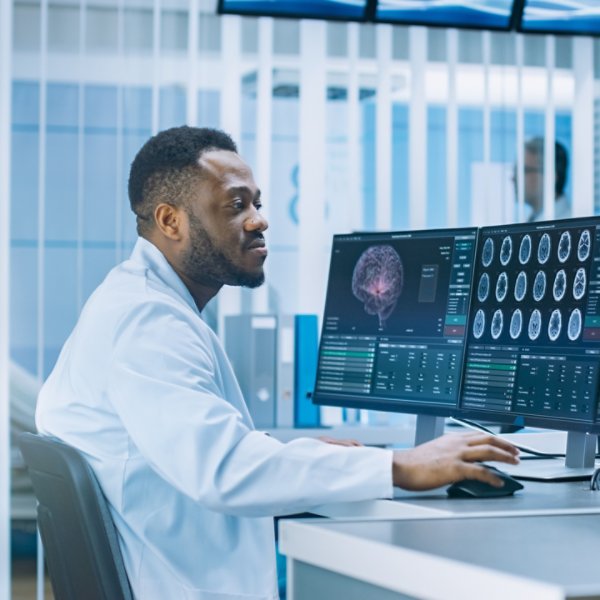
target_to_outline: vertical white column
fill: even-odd
[[[326,86],[325,65],[326,35],[325,22],[302,20],[300,25],[301,35],[301,47],[299,129],[299,285],[298,311],[303,312],[320,314],[323,308],[327,270],[327,266],[323,251],[324,243],[325,146]]]
[[[348,218],[347,227],[350,231],[363,229],[363,220],[362,171],[360,156],[361,117],[359,96],[360,90],[358,70],[359,40],[359,23],[348,23],[348,82],[347,95],[348,109],[347,136],[348,158]]]
[[[242,93],[241,84],[241,20],[239,16],[226,15],[221,18],[223,42],[221,60],[223,77],[220,98],[221,126],[223,130],[230,134],[237,144],[241,144],[241,97]],[[218,333],[224,340],[224,320],[227,315],[233,315],[241,313],[241,290],[237,287],[225,286],[218,295]]]
[[[189,12],[188,19],[188,71],[186,107],[186,121],[187,125],[193,126],[197,124],[198,114],[198,86],[197,79],[198,57],[198,44],[199,38],[198,34],[199,26],[199,4],[198,0],[189,0],[188,7]]]
[[[390,230],[392,221],[392,122],[391,81],[392,25],[382,25],[376,26],[377,56],[378,73],[377,78],[376,111],[376,165],[375,169],[376,177],[376,228],[380,230]]]
[[[235,142],[239,144],[241,136],[241,38],[241,18],[233,15],[225,15],[220,18],[222,25],[222,47],[221,61],[223,77],[222,82],[220,103],[221,115],[221,128],[231,135]]]
[[[40,7],[40,41],[39,112],[39,150],[38,159],[39,163],[38,174],[38,225],[37,276],[37,335],[36,343],[37,349],[36,366],[38,382],[41,386],[43,378],[45,351],[45,232],[46,174],[46,142],[47,120],[47,67],[48,45],[48,0],[41,0]],[[36,594],[37,600],[44,600],[44,550],[41,542],[41,538],[38,531],[37,540],[37,581]]]
[[[0,600],[9,600],[11,596],[10,541],[10,425],[9,380],[10,322],[9,318],[10,286],[9,256],[10,251],[10,170],[12,65],[12,1],[0,1],[0,445]]]
[[[543,186],[543,219],[549,220],[554,218],[555,210],[555,123],[555,107],[553,90],[555,58],[555,41],[554,36],[546,36],[546,57],[547,79],[547,87],[545,115],[544,150],[543,173],[544,177]]]
[[[160,38],[161,22],[161,0],[153,0],[153,40],[152,73],[152,96],[151,100],[152,106],[152,111],[151,115],[152,123],[152,135],[154,135],[159,131],[160,101],[160,48],[161,42]]]
[[[446,126],[446,163],[447,223],[449,227],[456,227],[458,222],[458,116],[456,73],[458,61],[458,29],[448,29],[447,34],[447,59],[448,81],[448,92]]]
[[[572,146],[573,150],[570,165],[572,188],[572,216],[579,216],[591,215],[594,211],[594,77],[593,50],[593,39],[581,37],[573,40],[574,47],[573,51],[575,86],[575,96],[573,110],[573,133]]]
[[[259,42],[258,55],[257,96],[256,151],[256,170],[255,177],[264,201],[262,211],[268,220],[272,200],[270,191],[271,187],[271,177],[272,107],[273,56],[272,51],[273,27],[273,19],[268,17],[260,17],[258,25],[258,38]],[[258,313],[268,313],[268,286],[269,260],[267,259],[265,266],[267,283],[254,291],[253,296],[253,312]],[[268,240],[269,231],[266,235]]]
[[[116,152],[115,156],[116,166],[115,199],[115,227],[116,231],[115,240],[115,263],[119,262],[124,258],[123,239],[123,208],[124,202],[128,202],[128,198],[125,197],[124,191],[125,187],[124,158],[124,137],[123,133],[124,125],[124,100],[123,85],[120,80],[117,86],[116,142]],[[125,0],[117,0],[117,51],[119,58],[123,59],[124,47],[124,4]]]
[[[489,31],[484,31],[482,34],[483,56],[484,95],[483,118],[483,161],[487,166],[491,161],[491,121],[490,98],[490,74],[491,52],[491,35]]]
[[[426,228],[427,188],[427,111],[425,89],[425,73],[427,62],[427,31],[425,27],[418,27],[412,26],[410,30],[411,85],[409,125],[409,193],[410,225],[412,229],[422,229]]]
[[[79,7],[79,40],[78,59],[79,63],[78,108],[77,122],[78,126],[77,133],[78,137],[77,180],[77,247],[76,268],[77,278],[76,304],[79,312],[82,308],[84,300],[83,295],[83,242],[84,232],[85,198],[84,178],[85,170],[84,166],[85,154],[84,116],[85,106],[85,87],[84,83],[85,63],[85,48],[86,26],[85,22],[86,0],[81,0]]]
[[[516,166],[517,194],[518,211],[517,220],[521,223],[524,219],[524,196],[525,192],[524,181],[524,145],[525,141],[524,124],[523,82],[524,48],[524,36],[521,34],[516,34],[515,38],[516,50],[517,80],[516,140]]]

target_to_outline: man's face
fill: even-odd
[[[532,152],[526,151],[524,158],[524,201],[528,204],[537,212],[541,211],[543,206],[543,165],[540,156]]]
[[[233,285],[256,287],[264,282],[263,264],[267,255],[263,233],[269,227],[265,218],[258,212],[261,205],[260,192],[255,184],[251,170],[237,154],[229,151],[214,150],[203,154],[199,161],[202,171],[202,177],[196,181],[188,199],[186,209],[189,224],[188,237],[181,259],[181,273],[195,283],[212,286]]]

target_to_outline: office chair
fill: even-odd
[[[38,504],[37,510],[38,522],[53,590],[56,600],[134,600],[131,591],[118,542],[116,530],[105,498],[91,468],[79,451],[55,438],[26,433],[18,435],[18,443],[28,467]]]

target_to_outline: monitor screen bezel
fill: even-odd
[[[430,403],[427,405],[404,399],[392,400],[380,397],[354,397],[350,395],[342,397],[316,391],[316,384],[311,398],[313,403],[320,406],[329,406],[375,410],[381,410],[387,412],[445,417],[458,416],[457,409],[460,397],[461,379],[458,383],[459,395],[454,405]],[[356,232],[348,234],[335,234],[333,238],[331,255],[326,289],[328,290],[333,258],[333,250],[336,240],[358,236],[362,239],[379,238],[383,235],[390,236],[397,235],[434,237],[445,234],[449,237],[459,235],[473,235],[476,249],[478,240],[478,227],[455,227],[423,230],[406,230],[378,232]],[[319,361],[323,336],[323,327],[325,322],[323,318],[317,358],[317,370],[315,378],[315,384],[319,375]],[[326,297],[323,315],[327,313],[327,299]],[[461,364],[460,378],[462,378],[463,369]],[[462,349],[464,359],[465,344],[463,344]],[[467,315],[469,310],[467,305]]]
[[[537,415],[528,415],[516,412],[498,412],[489,410],[469,409],[462,408],[462,385],[464,380],[466,364],[463,359],[461,378],[461,384],[457,415],[460,418],[505,424],[514,424],[563,431],[577,431],[593,433],[600,433],[600,419],[594,422],[577,419],[570,419],[563,417],[553,417]],[[535,222],[530,226],[543,230],[570,225],[575,226],[579,223],[588,222],[595,219],[600,228],[600,215],[589,215],[591,216]],[[479,250],[487,231],[516,226],[523,227],[528,223],[512,223],[478,228],[476,256]],[[599,383],[596,400],[596,412],[598,402],[600,402],[600,383]],[[468,345],[465,338],[465,353]],[[469,309],[471,309],[472,302],[469,302]],[[475,268],[472,275],[475,276]],[[474,293],[474,285],[471,292]]]

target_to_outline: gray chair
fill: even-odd
[[[38,504],[37,513],[39,527],[52,586],[56,600],[132,600],[133,598],[118,542],[116,530],[105,498],[91,468],[79,451],[55,438],[41,436],[30,433],[22,433],[17,440],[29,470]]]

